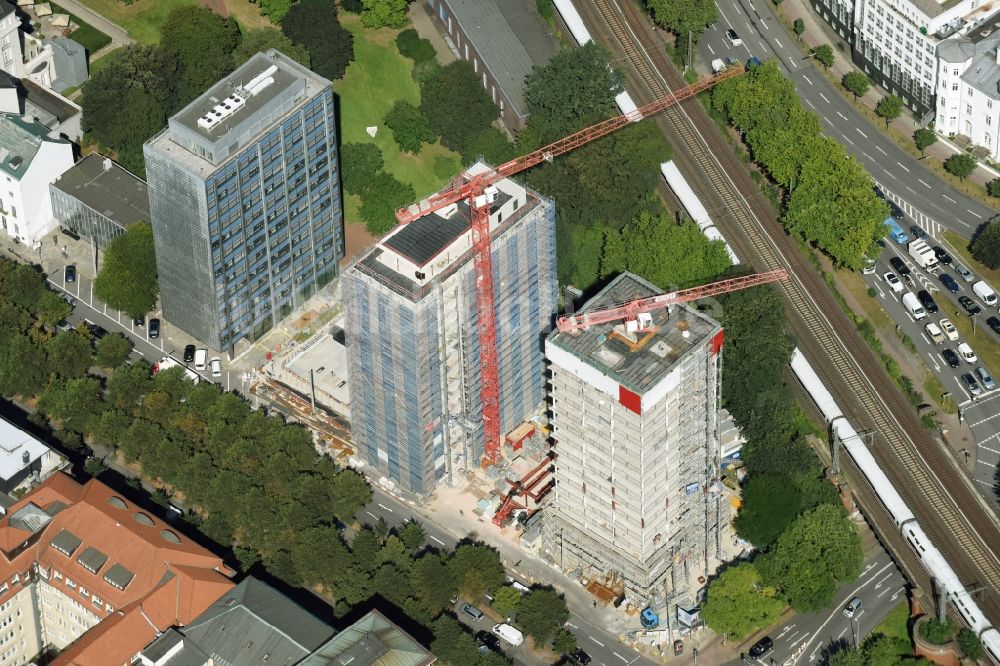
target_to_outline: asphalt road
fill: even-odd
[[[865,561],[862,575],[851,584],[843,586],[838,592],[832,607],[815,613],[798,614],[769,633],[774,642],[774,650],[758,659],[746,658],[744,662],[754,664],[784,664],[798,654],[797,664],[810,664],[822,660],[824,656],[835,649],[862,641],[886,616],[894,607],[906,599],[904,578],[884,550],[880,549]],[[847,602],[855,596],[861,597],[862,605],[852,618],[846,617],[843,611]],[[736,666],[741,661],[735,660],[730,663]]]
[[[776,59],[795,85],[804,104],[821,117],[826,134],[843,145],[849,153],[860,161],[883,190],[899,203],[905,212],[928,230],[935,232],[943,226],[969,238],[981,223],[995,215],[996,211],[962,194],[940,179],[920,162],[902,150],[849,104],[823,74],[814,68],[812,59],[804,58],[795,41],[774,15],[771,3],[766,0],[717,0],[720,18],[702,37],[697,47],[702,62],[707,66],[714,59],[732,57],[743,63],[751,56]],[[724,34],[731,27],[736,30],[743,43],[735,47]],[[844,58],[847,54],[837,53],[837,57]]]

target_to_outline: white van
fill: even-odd
[[[997,296],[994,290],[984,281],[980,280],[972,285],[973,290],[977,297],[987,306],[992,307],[997,305]]]
[[[915,295],[910,292],[908,292],[902,296],[902,303],[915,320],[919,320],[926,317],[926,312]]]
[[[203,348],[197,350],[195,354],[194,365],[196,370],[201,371],[205,370],[207,362],[207,350]]]
[[[726,63],[721,59],[715,59],[711,61],[711,66],[713,73],[717,74],[721,72],[726,69]]]
[[[940,327],[935,322],[930,322],[925,327],[925,332],[934,344],[941,344],[945,341],[945,337]]]
[[[491,632],[496,635],[511,645],[517,647],[523,643],[523,634],[517,629],[511,625],[504,623],[493,625]]]

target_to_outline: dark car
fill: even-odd
[[[939,278],[940,281],[945,288],[951,293],[957,293],[960,289],[959,285],[951,275],[947,273],[942,273]]]
[[[160,320],[157,318],[153,318],[149,320],[148,335],[149,339],[155,339],[159,337],[160,331]]]
[[[480,630],[475,635],[476,640],[480,646],[484,646],[490,649],[499,651],[501,647],[499,638],[491,632],[484,630]]]
[[[752,658],[758,658],[763,656],[773,650],[773,641],[769,636],[765,636],[752,646],[747,655]]]
[[[66,265],[64,271],[64,278],[66,283],[72,283],[76,281],[76,269],[75,265]]]
[[[911,270],[901,258],[895,256],[889,259],[890,264],[899,276],[908,276],[911,274]]]
[[[89,332],[95,339],[100,340],[108,334],[107,330],[100,326],[88,320],[84,320],[84,323]]]
[[[915,224],[910,226],[910,230],[913,235],[914,239],[921,239],[927,236],[926,232],[918,225]]]
[[[986,321],[987,325],[996,333],[1000,334],[1000,318],[994,316],[990,316]]]
[[[185,346],[183,354],[183,361],[186,363],[190,363],[194,361],[195,356],[196,346],[192,344],[188,344],[190,345]]]
[[[949,367],[953,368],[957,368],[960,364],[960,360],[956,352],[950,349],[944,349],[941,353],[943,358]]]
[[[69,322],[64,319],[59,321],[56,325],[58,331],[66,332],[73,329],[73,325]]]
[[[925,290],[922,290],[917,293],[917,297],[924,309],[930,314],[936,314],[939,310],[938,305],[929,292]]]
[[[959,303],[968,314],[973,315],[979,314],[982,311],[979,305],[975,303],[972,299],[967,296],[960,296],[958,299]]]
[[[573,663],[578,664],[582,666],[586,666],[591,663],[592,659],[586,652],[581,649],[578,649],[568,655],[572,662]]]
[[[951,255],[939,246],[933,246],[933,250],[935,255],[939,262],[943,265],[949,265],[952,263],[952,259]]]
[[[133,325],[138,328],[145,327],[145,315],[141,315],[138,317],[133,318]]]
[[[61,292],[60,295],[63,300],[68,303],[71,307],[75,307],[77,304],[77,299],[71,295],[65,292]]]

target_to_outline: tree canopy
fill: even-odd
[[[379,147],[373,143],[346,143],[341,146],[340,156],[343,187],[348,193],[360,195],[373,181],[375,177],[382,169],[384,165],[383,155]]]
[[[718,15],[715,3],[710,0],[646,0],[646,5],[658,25],[679,36],[685,36],[690,33],[696,38],[710,25],[716,22]]]
[[[408,20],[407,14],[408,4],[407,0],[362,0],[363,9],[361,13],[362,24],[368,28],[379,28],[383,27],[400,28],[404,26]]]
[[[365,221],[367,230],[374,235],[380,236],[386,233],[396,225],[395,211],[400,208],[413,202],[415,195],[413,188],[409,184],[403,183],[383,170],[376,174],[362,194],[362,205],[360,209],[360,215]]]
[[[977,164],[974,158],[970,155],[966,153],[958,153],[947,158],[944,163],[945,169],[962,180],[969,176],[975,169]]]
[[[490,126],[499,116],[499,110],[484,90],[472,64],[464,60],[457,60],[432,72],[421,84],[420,109],[432,130],[441,137],[443,146],[455,151],[460,151],[470,137]]]
[[[708,626],[731,639],[740,640],[758,629],[771,625],[778,619],[785,605],[777,589],[764,584],[754,564],[746,562],[725,568],[709,585],[702,607],[702,616]]]
[[[843,86],[846,90],[854,95],[855,99],[865,95],[870,87],[870,79],[865,73],[855,70],[853,70],[843,75],[841,81]]]
[[[303,47],[295,43],[277,28],[266,27],[258,29],[250,30],[243,35],[239,44],[233,52],[233,68],[239,67],[257,53],[266,51],[273,48],[306,67],[310,66],[309,52]]]
[[[182,5],[172,9],[160,31],[159,49],[174,58],[178,65],[179,76],[176,81],[175,98],[171,109],[180,109],[233,70],[233,54],[240,41],[239,29],[234,19],[222,17],[198,5]]]
[[[294,0],[255,0],[261,14],[266,17],[270,18],[273,23],[280,23],[294,2]]]
[[[971,251],[974,258],[990,269],[1000,268],[1000,216],[997,216],[982,226],[977,232],[971,245]]]
[[[812,51],[813,56],[825,69],[829,69],[833,64],[835,57],[833,49],[829,44],[823,44],[815,47]]]
[[[412,59],[416,63],[436,60],[436,52],[432,44],[429,40],[420,37],[416,30],[411,28],[402,31],[398,34],[395,40],[398,51],[405,57]]]
[[[132,317],[139,317],[152,310],[155,305],[158,292],[157,272],[152,227],[146,221],[129,226],[124,233],[111,241],[106,248],[103,263],[94,282],[94,294],[110,306],[125,312]]]
[[[914,143],[922,155],[927,148],[937,142],[938,138],[936,133],[932,130],[928,128],[918,128],[913,135]]]
[[[293,42],[302,45],[309,54],[312,70],[318,74],[331,80],[338,80],[344,76],[347,66],[354,59],[353,36],[339,23],[335,4],[329,0],[300,0],[289,8],[281,22],[282,32]]]
[[[532,637],[538,646],[544,645],[554,638],[559,631],[569,619],[569,613],[565,599],[562,595],[549,588],[536,588],[527,593],[517,605],[517,620],[524,633]]]
[[[876,114],[884,119],[887,127],[892,120],[894,120],[900,116],[904,107],[904,103],[901,97],[890,94],[880,99],[875,108]]]
[[[385,124],[393,132],[393,137],[399,148],[405,152],[416,154],[420,151],[423,143],[431,143],[436,140],[436,136],[429,126],[427,120],[420,110],[408,102],[400,100],[390,109],[385,118]]]

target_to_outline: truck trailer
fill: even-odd
[[[934,252],[927,242],[921,239],[917,239],[909,243],[908,248],[909,254],[918,265],[926,270],[932,270],[938,266],[938,260]]]

